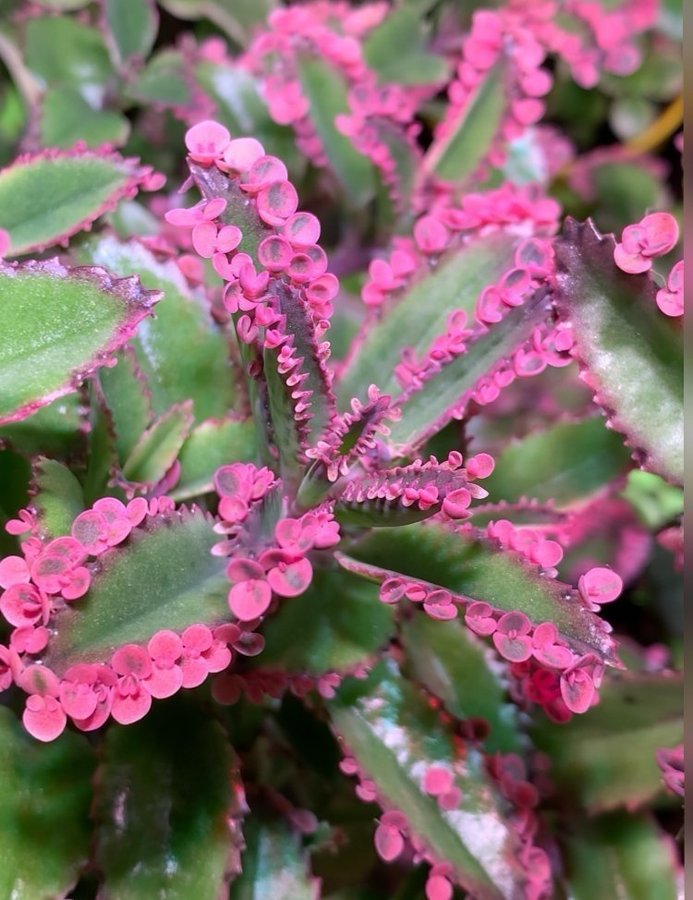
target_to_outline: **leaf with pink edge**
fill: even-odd
[[[682,896],[683,873],[676,863],[677,854],[670,836],[661,831],[654,819],[646,815],[635,815],[631,812],[619,812],[602,816],[589,822],[581,821],[579,829],[567,830],[565,842],[565,877],[569,896],[575,900],[592,900],[596,897],[617,896],[623,900],[676,900]]]
[[[0,348],[0,423],[19,421],[56,398],[74,391],[80,382],[113,357],[114,353],[131,338],[137,326],[151,311],[160,293],[143,290],[137,278],[117,279],[99,267],[69,269],[51,260],[18,265],[0,264],[0,331],[5,337]]]
[[[192,400],[173,406],[165,413],[153,422],[142,435],[125,462],[122,469],[123,477],[132,482],[146,484],[156,484],[163,478],[177,459],[181,449],[189,435],[193,425]]]
[[[184,510],[159,515],[154,522],[133,531],[127,543],[101,558],[101,568],[94,576],[89,590],[83,598],[55,615],[53,621],[56,632],[50,643],[45,662],[59,674],[76,662],[108,660],[115,649],[126,643],[145,644],[159,629],[181,630],[194,623],[218,624],[229,619],[227,600],[228,582],[225,573],[226,559],[210,555],[210,550],[218,540],[211,520],[201,512]]]
[[[410,678],[420,684],[441,700],[446,711],[459,719],[480,718],[488,724],[490,731],[483,743],[485,751],[503,753],[522,752],[523,745],[516,707],[508,701],[503,680],[503,669],[494,654],[458,620],[437,621],[422,613],[416,613],[401,624],[401,637],[406,656],[406,671]]]
[[[526,496],[543,502],[552,500],[560,507],[585,499],[615,481],[629,469],[629,456],[620,437],[605,427],[603,418],[593,417],[581,421],[561,422],[507,444],[497,457],[494,472],[484,482],[484,488],[489,491],[489,502],[505,501],[513,504]]]
[[[614,236],[601,236],[591,222],[580,224],[569,218],[556,245],[558,267],[556,304],[561,316],[571,324],[576,340],[574,351],[595,394],[595,400],[602,406],[615,430],[625,435],[627,443],[643,466],[676,483],[683,483],[683,355],[682,332],[657,309],[655,298],[657,287],[649,274],[627,275],[614,264]]]
[[[420,839],[434,860],[444,860],[452,865],[453,879],[480,900],[494,900],[519,895],[522,877],[518,862],[512,858],[519,849],[519,840],[505,820],[503,805],[486,772],[483,756],[470,745],[463,759],[456,750],[452,731],[429,705],[424,696],[401,676],[394,662],[389,660],[379,664],[365,681],[348,678],[328,705],[334,728],[366,776],[374,782],[379,801],[385,808],[402,811],[408,821],[408,830]],[[453,777],[453,784],[463,794],[459,808],[444,810],[424,790],[424,775],[433,766],[448,770]]]
[[[262,900],[267,897],[273,900],[316,900],[320,895],[320,884],[311,876],[308,854],[302,849],[300,833],[291,828],[288,822],[277,819],[271,819],[255,813],[247,822],[244,828],[245,847],[241,859],[243,871],[231,885],[229,900]]]
[[[82,487],[78,479],[68,467],[55,460],[40,457],[34,464],[33,483],[33,505],[36,509],[38,527],[42,535],[52,538],[68,534],[73,520],[84,510],[84,499]]]
[[[85,241],[77,250],[79,260],[102,266],[121,276],[138,275],[144,287],[163,291],[164,295],[156,310],[156,316],[142,324],[131,343],[149,392],[154,413],[163,414],[171,405],[193,399],[196,422],[227,415],[237,402],[233,371],[230,364],[227,338],[213,321],[207,301],[190,289],[174,261],[160,261],[138,240],[120,241],[110,234]]]
[[[146,719],[128,727],[113,726],[106,735],[102,760],[97,772],[93,813],[96,824],[95,859],[104,877],[100,897],[122,900],[142,900],[153,897],[194,897],[200,900],[216,900],[228,891],[228,880],[238,872],[242,842],[240,821],[245,809],[238,761],[218,723],[190,700],[181,698],[155,707]]]
[[[114,208],[119,200],[133,196],[146,180],[151,171],[138,165],[136,160],[124,158],[115,153],[102,153],[86,150],[59,151],[49,150],[31,156],[21,157],[12,165],[0,171],[0,226],[10,233],[10,256],[18,256],[64,243],[75,234],[90,227],[100,216]]]
[[[118,356],[116,365],[112,367],[105,367],[100,370],[98,378],[98,387],[109,416],[112,427],[115,449],[121,463],[127,460],[154,417],[149,386],[139,364],[131,342]]]
[[[552,758],[551,774],[560,789],[591,813],[623,807],[631,809],[649,802],[662,791],[661,772],[655,760],[655,751],[661,747],[676,745],[683,740],[682,679],[680,675],[639,673],[607,678],[600,690],[601,702],[584,716],[575,716],[567,725],[557,725],[547,721],[536,724],[532,731],[534,742]]]
[[[504,612],[521,611],[534,623],[553,622],[564,639],[580,653],[594,653],[611,664],[618,665],[612,638],[601,628],[602,620],[581,605],[574,590],[569,586],[540,573],[539,569],[514,552],[500,549],[496,543],[469,533],[458,532],[432,525],[413,525],[400,528],[378,529],[349,549],[350,557],[381,570],[380,576],[374,571],[372,576],[381,582],[391,572],[398,573],[436,585],[473,600],[485,602]]]
[[[369,160],[355,149],[350,139],[339,132],[335,125],[336,116],[349,112],[346,85],[339,72],[322,59],[305,54],[297,59],[298,75],[302,89],[309,102],[309,116],[321,141],[330,164],[345,193],[345,202],[357,209],[365,205],[373,197],[376,181],[375,168]]]
[[[283,601],[276,613],[264,624],[265,649],[256,661],[256,668],[278,668],[291,672],[306,672],[312,675],[320,675],[333,670],[345,670],[367,661],[388,642],[394,631],[392,609],[378,602],[377,591],[374,586],[346,572],[315,570],[311,586],[302,595]]]
[[[66,896],[75,884],[80,871],[88,863],[91,832],[89,813],[91,798],[91,776],[95,762],[92,750],[83,735],[64,733],[59,740],[46,744],[40,743],[31,738],[18,722],[10,709],[3,706],[0,710],[0,777],[5,785],[0,822],[0,896],[25,900],[41,897],[53,900]]]
[[[490,68],[474,91],[473,96],[456,123],[444,137],[440,137],[431,144],[424,161],[424,169],[444,181],[461,182],[473,174],[487,156],[499,134],[504,115],[507,108],[507,102],[504,66],[502,62]]]

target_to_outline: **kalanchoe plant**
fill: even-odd
[[[470,13],[464,4],[181,2],[12,2],[0,32],[0,57],[9,75],[0,102],[0,453],[0,773],[13,787],[0,820],[2,897],[401,898],[504,900],[680,895],[681,873],[676,846],[683,781],[680,633],[683,265],[679,255],[678,181],[664,173],[679,161],[677,81],[655,91],[657,59],[676,53],[676,21],[653,0],[614,3],[514,2]],[[609,123],[619,139],[634,97],[656,118],[623,144],[595,145]],[[571,121],[587,96],[594,121]],[[156,38],[161,11],[173,43]]]

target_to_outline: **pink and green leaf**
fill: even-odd
[[[232,883],[228,900],[261,900],[266,897],[275,900],[316,900],[320,895],[320,883],[310,875],[310,862],[308,854],[302,847],[301,834],[292,829],[287,821],[266,818],[257,814],[248,820],[243,833],[245,845],[241,858],[242,872]]]
[[[240,869],[239,860],[242,843],[240,819],[245,809],[237,759],[217,721],[191,702],[179,699],[156,707],[145,720],[128,727],[113,726],[106,737],[102,759],[97,772],[93,812],[96,823],[95,860],[104,877],[100,896],[122,900],[144,900],[155,896],[182,897],[216,900],[228,891],[228,882]]]
[[[448,862],[452,868],[454,880],[481,900],[498,900],[519,893],[522,880],[519,864],[513,858],[519,848],[517,838],[505,819],[504,805],[490,781],[481,754],[469,746],[463,760],[456,749],[453,734],[417,689],[402,677],[392,660],[379,663],[366,681],[348,679],[328,706],[335,730],[366,776],[374,782],[378,799],[383,808],[402,811],[408,820],[409,831],[424,843],[429,858]],[[453,774],[454,784],[462,793],[461,810],[445,811],[422,789],[425,771],[433,766],[447,769]],[[479,820],[484,820],[485,828],[479,829]]]
[[[158,484],[176,461],[181,450],[192,429],[193,423],[192,400],[172,406],[169,410],[154,421],[141,436],[139,440],[123,464],[122,473],[125,479],[131,482],[143,484]]]
[[[613,428],[624,435],[642,467],[662,475],[674,483],[681,483],[683,476],[683,362],[682,333],[657,309],[655,298],[657,287],[650,275],[627,275],[615,266],[613,236],[601,236],[591,222],[583,224],[568,219],[563,235],[555,244],[558,264],[556,305],[562,318],[571,324],[576,342],[574,353],[583,369],[585,379],[595,393],[595,400],[605,410]]]
[[[126,643],[145,644],[158,630],[169,629],[180,631],[195,623],[218,624],[228,619],[226,564],[224,559],[211,555],[210,550],[218,540],[211,520],[199,511],[182,511],[160,515],[158,523],[134,531],[125,546],[115,549],[103,562],[86,596],[54,616],[55,637],[51,641],[45,661],[56,673],[61,673],[74,663],[88,661],[107,661],[116,648]]]
[[[0,423],[19,421],[59,397],[74,391],[79,383],[111,359],[116,351],[128,341],[160,296],[159,292],[143,290],[137,278],[117,279],[100,267],[68,269],[55,260],[17,265],[0,264],[0,329],[7,337],[0,348]]]
[[[121,199],[133,196],[147,182],[152,170],[138,165],[136,160],[124,158],[115,153],[102,153],[86,150],[47,150],[37,154],[20,157],[10,166],[0,171],[0,226],[10,234],[9,256],[18,256],[68,242],[73,235],[90,227],[103,214],[112,210]]]
[[[64,734],[59,741],[46,745],[33,740],[17,721],[13,712],[6,706],[0,709],[0,776],[6,786],[0,816],[0,894],[5,897],[62,899],[70,892],[89,859],[91,832],[89,813],[91,798],[91,777],[95,762],[91,747],[82,735]]]
[[[85,505],[82,487],[78,479],[68,467],[56,460],[40,457],[34,464],[32,484],[32,504],[36,509],[38,531],[47,538],[53,538],[69,533],[72,522],[83,510]]]

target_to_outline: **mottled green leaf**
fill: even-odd
[[[200,512],[183,512],[169,514],[160,524],[133,532],[128,541],[105,559],[86,596],[54,617],[56,633],[49,647],[47,663],[61,673],[74,662],[109,658],[112,651],[126,642],[145,643],[157,630],[169,628],[180,631],[191,624],[201,622],[216,624],[228,618],[226,560],[210,555],[211,547],[218,541],[209,519]]]
[[[366,681],[348,679],[341,687],[335,700],[328,704],[335,729],[368,777],[374,781],[380,798],[388,807],[404,811],[413,833],[419,836],[435,857],[453,865],[453,878],[479,900],[495,900],[520,895],[520,874],[512,855],[517,852],[516,837],[505,819],[503,805],[489,781],[482,756],[470,746],[463,760],[455,749],[453,734],[417,690],[402,678],[393,662],[387,661],[377,666]],[[445,811],[423,791],[422,784],[426,770],[433,765],[442,766],[454,772],[455,784],[464,794],[460,809]]]
[[[492,651],[477,638],[458,620],[443,622],[437,621],[422,613],[417,613],[402,623],[401,632],[408,675],[441,700],[445,709],[458,719],[483,718],[490,727],[490,733],[483,743],[487,752],[521,752],[522,746],[517,708],[507,699],[503,678],[503,671]]]
[[[69,892],[89,858],[91,830],[89,811],[91,799],[91,777],[94,765],[92,752],[84,736],[67,733],[54,742],[43,744],[32,739],[19,723],[10,709],[0,706],[0,778],[4,786],[0,817],[0,897],[15,900],[58,900]]]
[[[302,850],[300,833],[292,830],[287,822],[266,819],[255,815],[249,818],[244,828],[244,838],[246,846],[241,859],[243,872],[231,885],[230,900],[310,900],[315,900],[320,885],[310,876],[308,854]]]
[[[661,772],[655,760],[656,749],[677,745],[683,740],[683,689],[681,676],[648,673],[608,677],[600,690],[601,702],[583,716],[574,717],[567,725],[561,726],[545,721],[536,724],[532,733],[536,744],[552,758],[552,777],[564,792],[590,812],[606,811],[619,807],[633,808],[649,801],[662,790]]]
[[[449,67],[445,58],[426,50],[421,17],[413,8],[401,7],[390,12],[379,26],[369,32],[364,42],[363,52],[366,63],[377,72],[379,80],[383,83],[394,83],[402,85],[430,85],[445,81]]]
[[[79,89],[86,99],[104,96],[106,82],[113,76],[113,70],[106,47],[98,30],[82,23],[70,16],[41,16],[28,19],[26,25],[25,61],[28,68],[47,86],[70,85]]]
[[[629,463],[629,455],[620,436],[606,428],[602,418],[591,418],[577,422],[564,422],[530,434],[518,441],[508,444],[496,458],[496,467],[491,476],[484,481],[484,488],[489,491],[489,502],[507,501],[513,503],[524,497],[531,497],[541,501],[553,501],[560,506],[584,499],[612,482],[627,470]]]
[[[129,0],[102,0],[107,34],[111,41],[118,62],[124,63],[133,58],[145,58],[150,51],[156,38],[158,26],[158,14],[153,0],[140,0],[136,4]]]
[[[68,467],[55,460],[40,458],[35,464],[33,484],[35,494],[32,502],[37,511],[39,528],[44,535],[51,538],[69,534],[72,523],[84,508],[84,500],[82,488],[78,479]]]
[[[600,236],[591,223],[581,224],[569,220],[555,248],[559,267],[557,303],[560,314],[571,323],[576,338],[576,354],[592,379],[599,402],[607,412],[614,428],[624,434],[645,467],[677,483],[683,479],[683,352],[681,331],[659,311],[655,303],[656,285],[649,275],[627,275],[617,268],[613,260],[614,238]]]
[[[100,895],[105,900],[148,900],[157,896],[170,900],[217,900],[227,892],[226,881],[237,869],[240,838],[236,821],[240,785],[237,761],[218,723],[190,700],[177,699],[173,702],[155,706],[146,719],[128,727],[112,726],[107,735],[98,772],[94,812],[96,823],[95,857],[104,879]]]
[[[126,90],[126,95],[136,101],[169,107],[183,107],[189,105],[192,101],[191,87],[186,79],[185,64],[182,53],[178,50],[164,49],[153,56],[142,71],[136,76]]]
[[[115,448],[121,463],[125,462],[136,446],[153,418],[151,396],[147,382],[139,366],[135,352],[131,344],[119,354],[116,366],[101,368],[99,375],[99,383],[111,420],[114,437]]]
[[[266,643],[264,652],[257,659],[258,667],[279,668],[292,672],[306,672],[313,675],[320,675],[333,670],[344,670],[366,661],[388,642],[394,630],[392,609],[379,602],[376,586],[348,573],[316,569],[311,587],[299,597],[284,600],[275,614],[268,620],[263,629]]]
[[[106,144],[121,146],[126,142],[130,132],[130,126],[128,120],[121,113],[92,107],[76,88],[62,86],[46,92],[41,102],[40,113],[40,128],[41,144],[45,147],[71,148],[77,140],[83,141],[88,147],[96,148]]]
[[[94,371],[130,338],[135,328],[149,312],[158,295],[154,292],[143,291],[137,278],[115,280],[102,268],[65,268],[55,260],[16,267],[0,263],[0,332],[4,337],[0,347],[0,422],[4,423],[20,420],[60,396],[74,391],[79,382]]]
[[[245,45],[255,30],[264,25],[269,14],[275,5],[274,0],[160,0],[160,5],[173,15],[185,20],[209,19],[229,37],[238,44]]]

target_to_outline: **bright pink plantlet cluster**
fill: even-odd
[[[652,213],[644,217],[639,223],[627,226],[622,233],[621,242],[617,244],[614,253],[614,259],[619,268],[630,274],[644,273],[651,269],[655,258],[666,255],[675,247],[679,238],[679,228],[676,219],[669,213]]]
[[[680,259],[672,268],[667,279],[666,289],[661,289],[657,292],[656,299],[657,305],[664,314],[671,317],[679,317],[683,315],[684,311],[684,261]]]

